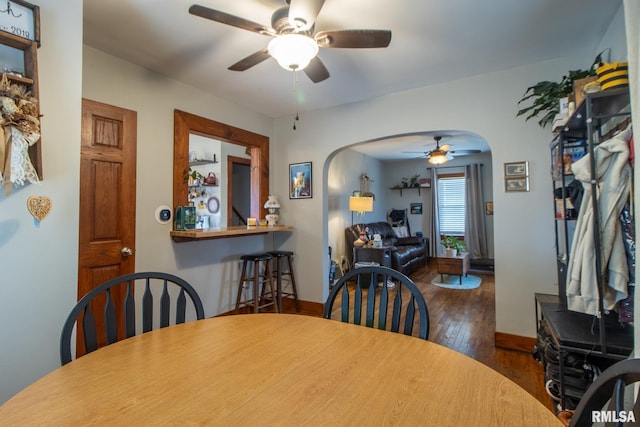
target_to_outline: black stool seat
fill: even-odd
[[[300,304],[298,298],[295,277],[293,271],[293,262],[292,262],[294,253],[291,251],[276,250],[267,252],[273,257],[273,275],[275,276],[278,305],[279,312],[282,312],[282,297],[292,297],[295,304],[296,311],[300,313]],[[282,280],[282,276],[288,276],[291,290],[288,292],[283,291]],[[285,259],[287,260],[287,271],[283,270],[280,260]]]
[[[275,251],[270,251],[267,253],[273,256],[276,257],[292,256],[295,254],[291,251],[286,251],[279,250]]]
[[[278,294],[273,282],[273,276],[271,268],[272,255],[264,251],[259,253],[245,254],[240,257],[242,261],[242,269],[238,285],[238,290],[235,310],[237,314],[242,306],[248,306],[253,307],[253,312],[258,313],[260,309],[273,305],[275,312],[279,312]],[[252,284],[252,297],[242,300],[243,290],[249,289],[249,284]],[[249,269],[253,269],[253,275],[248,274]],[[265,302],[265,294],[271,298]]]
[[[240,256],[241,260],[246,261],[250,261],[254,262],[259,261],[267,261],[272,259],[272,255],[268,253],[257,253],[253,254],[247,254]]]

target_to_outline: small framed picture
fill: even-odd
[[[422,203],[411,203],[410,206],[410,213],[413,214],[417,214],[421,215],[422,213]]]
[[[529,191],[529,181],[528,177],[519,177],[517,178],[505,178],[505,192],[525,192]]]
[[[312,198],[312,162],[306,162],[304,163],[289,164],[289,175],[290,179],[289,198],[292,199]]]
[[[488,216],[493,215],[493,202],[486,202],[486,215]]]
[[[504,174],[505,178],[516,177],[524,177],[528,176],[528,161],[522,161],[520,162],[514,162],[504,163]]]

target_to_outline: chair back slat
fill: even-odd
[[[345,286],[343,289],[342,296],[341,301],[342,299],[342,311],[341,309],[342,316],[341,320],[346,323],[349,322],[349,317],[350,309],[349,311],[350,296],[348,290],[349,289]]]
[[[186,298],[184,289],[181,288],[176,304],[176,324],[180,324],[185,322],[186,316]]]
[[[105,292],[106,296],[106,300],[104,310],[104,318],[105,332],[106,340],[107,344],[112,344],[118,340],[118,335],[116,314],[116,310],[111,293],[111,289],[109,289]]]
[[[412,296],[408,304],[406,312],[405,319],[404,334],[411,335],[413,330],[415,315],[415,298]]]
[[[338,282],[333,286],[324,306],[323,318],[331,319],[335,300],[340,295],[342,300],[340,307],[340,318],[342,322],[350,322],[349,312],[353,312],[353,323],[361,326],[362,308],[363,300],[366,300],[366,326],[400,333],[400,326],[404,326],[404,333],[408,335],[413,334],[415,318],[419,315],[417,336],[423,339],[428,339],[429,325],[427,305],[420,291],[409,277],[395,270],[382,266],[368,266],[354,269],[342,276]],[[403,306],[403,293],[408,293],[411,297],[406,310]],[[388,325],[389,303],[392,303],[391,316],[391,326]],[[354,300],[353,307],[348,303],[352,293]],[[396,284],[391,289],[387,287],[387,282]],[[375,323],[376,313],[379,317]],[[377,285],[382,282],[381,288]],[[367,295],[363,296],[364,291]]]
[[[165,327],[169,325],[170,317],[170,299],[166,280],[164,281],[163,290],[160,299],[160,328]]]
[[[142,329],[143,333],[153,330],[153,295],[150,289],[150,280],[148,277],[145,282],[145,290],[143,294],[142,301]]]
[[[396,292],[393,303],[392,312],[392,320],[391,331],[395,332],[399,332],[402,312],[402,305],[403,301],[401,292]]]
[[[128,338],[135,336],[136,332],[135,329],[136,325],[135,304],[135,299],[133,281],[126,281],[126,291],[124,300],[123,304],[125,330],[125,337]]]
[[[78,354],[89,353],[119,340],[135,336],[137,329],[141,327],[142,333],[152,330],[154,318],[154,291],[158,297],[157,302],[160,306],[157,315],[160,327],[168,326],[171,310],[175,307],[176,323],[185,323],[188,300],[195,311],[195,316],[198,320],[204,318],[204,310],[201,299],[194,288],[184,280],[171,274],[155,272],[140,272],[117,277],[97,286],[81,298],[72,309],[63,326],[60,341],[60,356],[62,365],[73,361],[72,348],[73,331],[80,322],[82,333],[78,335]],[[135,289],[135,281],[144,281],[144,288],[140,288],[143,297],[136,302]],[[99,334],[94,312],[103,312],[99,319],[105,325],[99,325]],[[142,325],[137,325],[136,317],[140,317]],[[137,315],[136,310],[142,310],[141,317]]]
[[[377,275],[374,273],[368,276],[367,296],[366,300],[367,302],[366,313],[366,319],[365,326],[370,327],[374,327],[375,311],[376,303],[376,295],[375,290],[377,282]]]
[[[91,307],[87,305],[85,308],[82,321],[82,326],[85,352],[88,353],[97,349],[97,334],[95,320]]]
[[[353,323],[361,326],[362,306],[362,297],[363,277],[359,276],[356,281],[355,293],[354,297],[353,318]],[[350,309],[347,307],[348,311]]]
[[[387,282],[389,279],[386,275],[381,277],[382,285],[380,296],[379,310],[378,323],[378,329],[385,330],[386,328],[389,297],[389,291],[387,286]]]

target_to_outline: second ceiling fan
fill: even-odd
[[[272,15],[270,27],[259,24],[246,19],[200,5],[191,5],[188,13],[207,19],[241,29],[272,37],[268,46],[242,59],[227,69],[234,71],[245,71],[273,56],[283,68],[290,70],[302,70],[315,84],[330,77],[330,73],[317,55],[320,47],[327,48],[383,48],[388,46],[391,40],[391,30],[362,29],[315,31],[315,20],[325,0],[287,0],[288,6],[276,10]]]

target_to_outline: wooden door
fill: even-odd
[[[83,99],[82,110],[81,160],[80,175],[78,300],[97,285],[117,276],[134,272],[135,264],[136,172],[136,156],[137,112]],[[104,337],[99,337],[99,343],[104,341]],[[84,352],[78,349],[79,356]],[[98,318],[102,313],[95,313]]]

